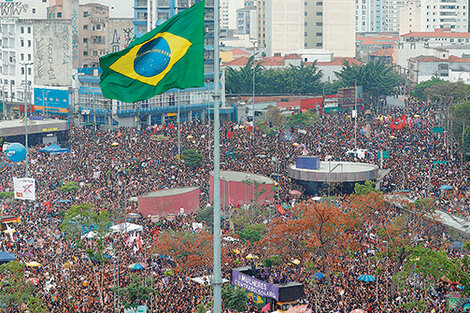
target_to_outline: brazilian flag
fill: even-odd
[[[103,71],[100,83],[103,96],[110,99],[116,99],[128,103],[145,100],[162,93],[172,88],[178,88],[183,89],[193,87],[200,87],[204,85],[204,13],[205,1],[203,0],[190,8],[183,11],[174,16],[153,30],[137,39],[133,40],[128,47],[120,51],[106,55],[100,58],[100,66]]]

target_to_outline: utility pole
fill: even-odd
[[[93,89],[92,92],[92,100],[93,114],[93,118],[94,134],[96,135],[97,128],[96,123],[96,109],[95,94]]]
[[[214,295],[213,306],[213,313],[222,313],[222,283],[223,285],[221,267],[221,211],[220,178],[220,110],[219,106],[220,100],[220,32],[220,25],[219,21],[220,17],[220,0],[215,0],[214,3],[214,60],[214,157],[214,238],[214,253],[213,276]]]
[[[357,107],[357,85],[355,81],[355,94],[354,113],[354,142],[355,156],[355,160],[357,157],[357,114],[358,116]]]
[[[255,83],[256,65],[255,61],[256,57],[256,40],[253,40],[253,70],[252,89],[252,98],[253,118],[253,140],[254,140],[256,124],[255,123]]]
[[[28,65],[32,65],[34,63],[24,63],[25,83],[24,99],[25,119],[25,146],[26,150],[25,165],[25,176],[27,177],[29,176],[28,165],[29,161],[28,163],[29,155],[28,157],[29,152],[28,143],[28,99],[28,81],[27,77],[28,69]]]

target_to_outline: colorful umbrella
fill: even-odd
[[[365,311],[361,309],[356,309],[350,312],[351,313],[365,313]]]
[[[375,277],[374,277],[370,275],[362,275],[357,278],[359,281],[366,282],[371,282],[375,281]]]
[[[294,195],[301,195],[301,192],[297,190],[291,190],[289,193],[289,194]]]
[[[145,268],[145,266],[139,263],[134,263],[132,264],[131,264],[127,267],[130,269],[136,270],[140,270]]]
[[[295,265],[299,265],[300,264],[300,260],[296,259],[292,260],[289,262]]]
[[[321,280],[325,278],[326,276],[322,273],[321,272],[317,272],[317,273],[313,275],[314,279]]]
[[[30,282],[34,284],[35,285],[37,285],[39,283],[39,279],[37,278],[30,278],[26,280],[26,282]]]
[[[41,264],[35,261],[30,262],[24,264],[27,266],[30,267],[37,267],[41,266]]]

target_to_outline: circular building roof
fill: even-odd
[[[312,182],[333,183],[358,182],[377,179],[379,167],[373,164],[352,162],[327,161],[329,162],[321,161],[319,169],[315,170],[307,169],[298,169],[295,164],[289,165],[287,170],[288,172],[288,176],[293,179]]]
[[[185,187],[183,188],[177,188],[160,190],[151,192],[140,196],[141,198],[156,197],[161,197],[178,195],[194,191],[195,190],[199,189],[199,187]]]

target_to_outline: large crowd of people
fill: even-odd
[[[130,281],[132,272],[151,279],[157,294],[147,305],[154,312],[194,312],[199,305],[211,302],[211,288],[194,282],[187,278],[210,275],[211,269],[183,269],[171,276],[164,274],[171,266],[171,261],[152,256],[150,251],[157,223],[147,219],[140,219],[135,222],[143,226],[143,231],[138,234],[141,245],[130,242],[128,234],[113,234],[106,242],[106,253],[112,256],[102,267],[88,258],[85,253],[63,234],[59,226],[64,212],[74,204],[91,203],[98,209],[112,211],[116,220],[124,221],[128,213],[137,213],[136,204],[127,200],[154,190],[187,186],[199,186],[201,190],[201,207],[205,207],[209,199],[209,176],[212,169],[213,135],[208,124],[200,121],[188,121],[181,124],[181,150],[196,149],[203,157],[203,164],[197,169],[188,167],[177,159],[177,126],[143,130],[121,128],[112,131],[89,128],[73,128],[69,130],[70,154],[52,155],[39,152],[39,147],[31,147],[29,151],[29,173],[36,181],[36,201],[3,201],[3,215],[20,216],[21,222],[12,226],[17,231],[12,235],[5,233],[0,241],[1,249],[15,254],[20,262],[36,261],[40,266],[27,268],[26,277],[37,279],[37,294],[46,305],[48,312],[116,312],[117,299],[111,288],[117,284],[124,286]],[[377,150],[389,150],[389,158],[384,160],[383,167],[391,170],[382,183],[384,193],[400,191],[413,199],[428,197],[435,198],[439,209],[466,217],[470,215],[469,162],[461,162],[457,143],[444,133],[433,133],[433,127],[444,126],[439,109],[409,98],[405,107],[388,109],[381,113],[375,113],[369,121],[362,115],[358,119],[357,147],[369,150],[362,162],[378,164]],[[354,121],[346,114],[328,114],[321,117],[317,123],[304,127],[302,132],[287,127],[273,135],[246,125],[227,122],[221,124],[221,169],[248,172],[269,176],[276,172],[279,185],[279,197],[274,204],[291,203],[294,197],[289,192],[292,188],[286,169],[303,150],[299,145],[305,146],[308,154],[336,160],[354,160],[345,153],[354,147]],[[410,299],[428,299],[426,312],[445,312],[445,295],[453,285],[442,282],[433,295],[420,288],[411,288],[401,291],[392,299],[386,291],[391,281],[391,271],[380,274],[378,286],[358,283],[356,277],[361,274],[375,272],[375,263],[369,260],[368,251],[385,248],[370,238],[370,229],[357,235],[363,251],[354,255],[331,281],[332,289],[321,288],[322,282],[308,283],[311,273],[305,271],[297,278],[290,265],[281,266],[278,270],[286,275],[284,279],[299,279],[307,285],[305,301],[315,312],[315,304],[324,312],[349,312],[357,308],[374,312],[416,312],[416,308],[406,309],[400,305]],[[158,231],[187,228],[196,219],[193,214],[158,221]],[[24,165],[20,164],[0,174],[0,192],[13,191],[12,177],[24,177]],[[400,212],[391,209],[379,217],[371,229]],[[76,182],[80,187],[77,191],[65,192],[59,188],[66,182]],[[390,128],[393,119],[403,117],[407,120],[398,130]],[[136,262],[147,265],[144,271],[129,270],[128,265]],[[241,255],[236,256],[241,264],[250,262]],[[229,278],[230,267],[224,265],[224,275]],[[309,195],[294,198],[297,202],[307,200]],[[370,137],[363,131],[370,122]],[[252,306],[249,312],[260,312],[259,308]],[[441,185],[449,185],[451,189],[441,190]],[[10,312],[20,311],[25,308],[11,308]],[[50,210],[42,204],[49,201],[51,205]],[[96,279],[100,274],[103,270],[103,281]],[[155,138],[160,134],[164,135],[163,141]],[[446,233],[441,228],[439,234]]]

